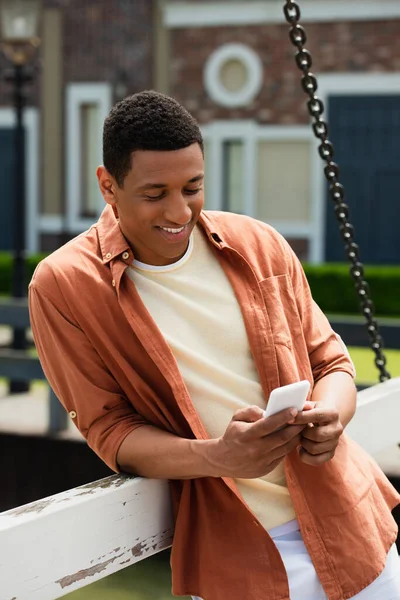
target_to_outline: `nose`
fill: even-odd
[[[169,198],[164,211],[164,216],[165,220],[171,224],[182,226],[187,224],[191,220],[192,216],[192,212],[188,204],[187,200],[181,193],[177,193]]]

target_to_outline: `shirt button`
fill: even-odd
[[[72,419],[76,418],[77,414],[75,411],[71,411],[70,410],[69,415]]]
[[[111,258],[112,254],[111,253],[107,253],[106,255],[106,259],[107,259]]]
[[[112,282],[112,286],[115,287],[116,286],[116,282],[113,278]]]
[[[126,260],[128,259],[130,255],[129,256],[129,251],[128,253],[127,251],[123,253],[122,256],[123,259]]]

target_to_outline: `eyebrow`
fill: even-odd
[[[168,185],[163,183],[147,183],[149,184],[145,184],[139,188],[140,190],[149,189],[159,189],[168,187]],[[204,178],[204,174],[200,174],[187,181],[185,185],[202,181]]]

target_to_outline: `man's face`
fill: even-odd
[[[104,167],[99,167],[97,172],[100,188],[107,203],[112,205],[118,217],[121,230],[133,249],[136,259],[148,264],[161,266],[170,264],[180,259],[186,251],[190,235],[197,221],[204,203],[204,162],[202,152],[198,142],[188,147],[175,151],[135,151],[132,155],[132,167],[120,188]]]

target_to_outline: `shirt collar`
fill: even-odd
[[[128,242],[122,233],[119,226],[119,222],[115,215],[111,206],[107,205],[103,211],[97,223],[97,228],[101,252],[104,264],[107,264],[117,257],[121,256],[121,258],[126,264],[130,264],[134,258],[132,250],[130,247]]]
[[[198,222],[205,232],[209,240],[216,248],[221,249],[228,245],[224,242],[222,234],[215,221],[211,216],[214,213],[207,211],[202,211],[199,217]]]
[[[97,223],[97,227],[101,252],[104,264],[107,264],[115,258],[120,257],[126,264],[130,264],[134,259],[133,253],[126,239],[122,233],[117,219],[111,206],[107,205],[104,209]],[[216,248],[221,249],[226,245],[223,240],[220,232],[215,222],[204,210],[199,217],[198,223],[204,230],[209,240]]]

